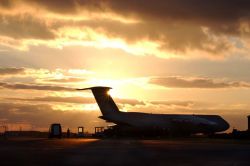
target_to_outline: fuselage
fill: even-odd
[[[132,127],[134,127],[140,129],[159,129],[166,130],[170,132],[175,132],[198,133],[211,133],[224,131],[228,129],[229,125],[224,119],[217,115],[196,115],[174,114],[153,114],[133,112],[120,112],[107,116],[103,116],[102,119],[104,119],[110,122],[112,122],[119,125],[126,125]]]

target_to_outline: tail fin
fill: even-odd
[[[109,96],[108,91],[112,88],[108,87],[104,87],[98,86],[97,87],[93,87],[81,89],[76,89],[79,90],[89,90],[89,88],[92,92],[99,107],[104,117],[109,116],[107,115],[112,115],[112,114],[120,112],[117,106],[110,95]]]

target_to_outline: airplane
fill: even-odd
[[[138,134],[138,133],[175,135],[188,135],[201,133],[202,134],[212,134],[216,132],[221,132],[226,130],[229,128],[229,124],[221,117],[218,115],[201,115],[179,114],[157,114],[134,112],[121,112],[108,92],[113,88],[109,87],[96,86],[88,88],[78,89],[76,90],[91,90],[98,105],[100,109],[102,114],[99,118],[107,121],[116,124],[112,129],[118,134],[123,135],[127,133]]]

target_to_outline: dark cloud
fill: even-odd
[[[24,68],[20,68],[10,67],[8,68],[0,68],[0,75],[12,75],[19,74],[23,74],[25,70]]]
[[[76,11],[76,0],[53,0],[55,1],[45,0],[35,1],[31,0],[27,0],[27,2],[32,3],[36,3],[41,6],[46,8],[46,9],[57,13],[61,13],[74,14]]]
[[[211,79],[205,78],[193,78],[189,79],[180,77],[176,77],[172,76],[173,77],[159,77],[151,78],[149,82],[149,83],[158,85],[171,88],[250,88],[250,83],[244,82],[219,82]]]
[[[221,55],[218,53],[224,53],[233,47],[232,41],[223,39],[223,37],[237,37],[239,38],[249,36],[249,30],[248,30],[242,30],[241,25],[245,22],[249,29],[250,7],[250,2],[247,0],[222,0],[218,1],[200,0],[189,0],[184,2],[181,0],[136,0],[107,0],[103,1],[97,0],[36,0],[22,0],[15,3],[23,3],[39,9],[43,8],[49,12],[72,16],[76,15],[81,16],[81,11],[86,11],[97,14],[115,13],[126,18],[134,18],[140,20],[138,23],[127,24],[113,19],[94,18],[89,21],[63,20],[58,23],[58,19],[50,21],[50,28],[42,21],[31,15],[21,16],[0,16],[0,34],[16,38],[34,38],[51,39],[56,37],[53,33],[60,28],[69,26],[74,27],[74,26],[82,28],[89,27],[96,30],[98,32],[106,34],[109,37],[122,38],[129,42],[136,42],[144,39],[160,43],[160,49],[164,51],[169,50],[181,53],[190,50],[202,50],[211,53],[215,56]],[[13,1],[4,0],[0,5],[3,7],[12,6]]]
[[[9,0],[1,0],[0,3],[0,7],[9,8],[11,7],[11,1]]]
[[[247,0],[228,0],[212,1],[206,0],[202,1],[198,0],[189,0],[184,2],[181,0],[157,0],[153,2],[149,0],[139,0],[135,1],[129,0],[130,1],[116,0],[108,0],[107,3],[109,7],[118,13],[122,13],[125,15],[128,13],[130,13],[142,16],[149,17],[157,19],[167,19],[183,21],[195,21],[204,22],[208,21],[215,22],[219,23],[220,21],[227,22],[238,20],[239,18],[243,18],[249,15],[250,2]]]
[[[250,2],[247,0],[224,0],[216,1],[202,0],[204,1],[196,0],[190,0],[186,1],[178,0],[156,0],[153,2],[150,0],[136,0],[138,1],[130,0],[125,1],[123,0],[107,0],[103,1],[97,0],[52,0],[54,1],[46,0],[39,0],[35,1],[31,0],[24,0],[28,3],[33,3],[45,8],[52,12],[67,13],[75,13],[79,7],[91,10],[98,10],[103,12],[108,11],[112,11],[119,14],[126,16],[136,15],[136,16],[152,18],[156,20],[159,19],[163,19],[180,20],[184,21],[189,20],[198,20],[202,22],[209,20],[212,22],[216,21],[219,23],[220,21],[227,22],[238,20],[240,18],[244,18],[249,16]],[[8,4],[11,2],[6,0],[1,4]]]
[[[167,49],[184,52],[189,49],[194,49],[203,50],[214,54],[226,51],[230,48],[230,42],[223,40],[218,40],[219,37],[226,36],[238,36],[249,32],[243,32],[240,27],[242,22],[248,22],[250,14],[250,3],[244,0],[239,1],[235,0],[228,1],[224,0],[217,2],[193,0],[183,2],[179,0],[166,0],[168,1],[160,0],[153,2],[149,0],[143,1],[142,0],[136,1],[106,0],[108,1],[83,0],[85,1],[76,1],[75,5],[70,6],[73,12],[79,5],[85,9],[94,10],[103,13],[111,11],[119,15],[122,15],[126,17],[135,17],[140,19],[141,23],[129,24],[125,24],[118,21],[98,20],[94,20],[81,22],[82,26],[87,26],[101,31],[110,37],[120,37],[124,39],[128,42],[135,42],[139,40],[147,39],[161,43],[161,49],[163,50]],[[216,35],[216,37],[209,36],[208,33],[211,35]],[[205,26],[207,29],[205,33],[204,30]]]
[[[229,29],[235,26],[241,19],[245,19],[249,18],[250,14],[250,2],[247,0],[228,0],[212,1],[206,0],[202,1],[198,0],[189,0],[184,2],[181,0],[157,0],[153,2],[150,0],[139,0],[135,1],[131,0],[123,1],[125,0],[107,0],[103,1],[95,0],[56,0],[52,1],[46,0],[40,0],[36,1],[30,0],[25,0],[29,3],[31,2],[44,7],[53,12],[68,13],[75,13],[79,8],[83,8],[90,11],[109,12],[111,11],[117,14],[122,15],[126,17],[137,17],[149,22],[154,23],[161,21],[165,22],[168,21],[180,22],[184,23],[191,22],[196,23],[200,25],[215,26],[221,28],[222,32],[223,31],[233,32]]]
[[[13,15],[4,15],[0,13],[0,35],[5,36],[6,36],[17,39],[46,39],[51,39],[55,38],[55,36],[43,20],[36,18],[29,14]]]
[[[42,7],[52,12],[62,14],[76,14],[77,12],[81,12],[81,10],[100,11],[104,12],[109,5],[109,1],[90,0],[52,0],[54,1],[46,0],[40,0],[36,1],[32,0],[25,0],[26,3],[28,3]]]
[[[0,87],[3,88],[17,90],[38,90],[55,91],[75,91],[75,89],[73,88],[59,86],[45,85],[28,84],[20,83],[11,84],[2,82],[0,82]]]
[[[75,104],[91,104],[96,103],[94,97],[63,97],[55,96],[57,97],[51,96],[47,96],[49,97],[39,97],[27,99],[23,98],[8,98],[12,100],[29,101],[36,101],[53,102],[72,103]],[[126,99],[114,98],[115,102],[119,104],[126,104],[134,106],[137,105],[144,105],[144,102],[133,99]]]

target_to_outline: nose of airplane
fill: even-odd
[[[229,128],[230,126],[228,122],[224,120],[224,122],[223,126],[224,130],[230,129]]]
[[[217,128],[217,132],[225,131],[225,130],[229,129],[230,126],[228,122],[221,118],[221,120],[218,124]]]

